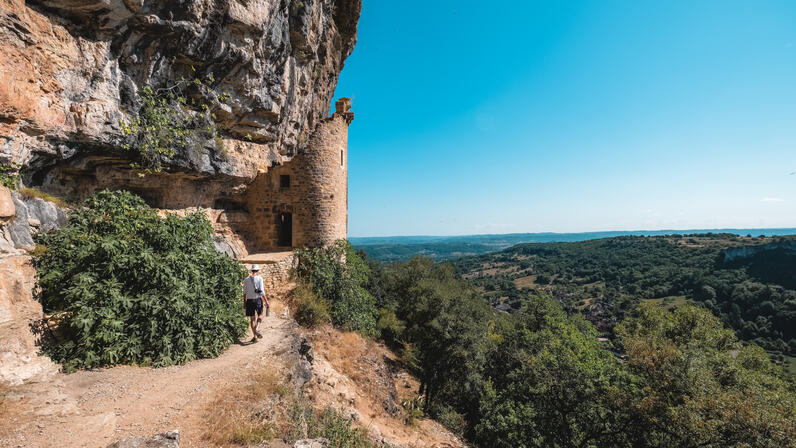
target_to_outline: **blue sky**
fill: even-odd
[[[741,1],[466,1],[364,0],[357,46],[341,74],[336,96],[351,96],[356,117],[349,130],[349,236],[597,231],[602,230],[775,227],[796,227],[796,169],[796,2]]]

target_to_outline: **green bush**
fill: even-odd
[[[377,311],[374,299],[364,287],[368,280],[369,270],[366,264],[354,251],[351,245],[346,240],[340,240],[328,248],[310,248],[297,250],[298,263],[295,273],[299,280],[310,284],[315,295],[321,300],[329,304],[332,321],[335,325],[351,331],[356,331],[368,337],[376,336],[376,319]]]
[[[425,400],[423,396],[416,396],[413,398],[403,400],[401,404],[405,413],[405,422],[407,425],[414,426],[418,420],[424,417]]]
[[[311,286],[303,282],[299,282],[293,292],[295,299],[295,305],[294,318],[300,325],[312,328],[329,322],[331,319],[328,308],[328,304],[323,300],[318,298],[312,290]]]
[[[463,415],[455,411],[452,407],[445,405],[435,406],[432,412],[433,418],[450,431],[460,436],[464,436],[467,425]]]
[[[19,173],[21,166],[20,164],[11,162],[13,163],[7,164],[0,163],[0,185],[13,190],[18,186],[20,174]]]
[[[376,446],[368,440],[367,434],[364,430],[353,427],[351,420],[332,408],[328,406],[319,417],[321,431],[320,435],[329,440],[329,447],[338,448],[368,448]]]
[[[386,344],[392,348],[397,348],[401,347],[401,339],[406,327],[405,323],[399,319],[397,317],[394,311],[383,309],[379,309],[379,318],[377,322],[377,329],[379,334]]]
[[[89,198],[84,207],[72,211],[68,225],[58,231],[39,235],[36,241],[46,247],[35,258],[43,303],[48,311],[62,312],[65,339],[44,346],[45,352],[68,369],[120,364],[148,364],[163,366],[187,362],[193,359],[216,356],[245,332],[246,324],[241,308],[240,287],[245,271],[240,264],[215,250],[212,241],[212,227],[203,214],[197,213],[184,217],[173,215],[162,218],[140,198],[128,192],[101,191]]]

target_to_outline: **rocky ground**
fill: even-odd
[[[116,440],[134,436],[146,436],[179,428],[182,436],[182,446],[200,446],[202,422],[206,403],[216,389],[240,380],[247,370],[270,363],[277,357],[288,352],[296,340],[295,325],[292,321],[269,317],[265,322],[264,339],[255,344],[242,343],[231,347],[219,358],[198,360],[186,365],[158,369],[127,366],[57,375],[48,381],[25,384],[14,388],[7,395],[7,404],[17,411],[6,426],[0,445],[11,447],[104,447]]]

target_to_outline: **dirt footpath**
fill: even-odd
[[[298,336],[295,322],[272,316],[265,318],[261,328],[264,338],[258,343],[234,345],[217,358],[198,360],[184,365],[158,369],[125,366],[66,374],[57,374],[51,381],[28,384],[13,388],[2,403],[3,409],[0,413],[0,447],[105,447],[114,441],[135,435],[149,435],[180,428],[183,447],[199,446],[207,405],[215,396],[216,390],[245,380],[251,369],[274,362],[291,350]]]

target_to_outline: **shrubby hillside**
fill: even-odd
[[[686,304],[671,312],[653,303],[645,303],[615,326],[616,341],[612,351],[600,342],[595,326],[578,315],[570,315],[548,293],[528,294],[515,314],[496,312],[483,298],[483,292],[469,282],[458,278],[453,266],[422,258],[386,265],[354,253],[345,245],[304,254],[299,263],[301,292],[297,308],[319,318],[305,321],[308,326],[328,321],[383,340],[421,381],[418,397],[404,404],[410,411],[428,414],[478,447],[723,447],[728,446],[789,447],[796,436],[796,387],[758,346],[743,343],[705,308]],[[346,300],[347,290],[366,300]],[[376,328],[356,324],[376,319]],[[333,311],[339,307],[348,311],[340,315]]]
[[[740,237],[728,234],[676,235],[654,237],[619,237],[572,243],[521,244],[497,253],[458,259],[453,262],[459,274],[479,287],[491,304],[505,310],[517,312],[526,298],[547,291],[570,312],[579,312],[596,325],[603,334],[613,337],[615,325],[629,315],[642,301],[651,301],[671,308],[689,301],[697,302],[717,316],[742,339],[760,345],[780,360],[796,355],[796,239],[787,237],[767,238]]]

